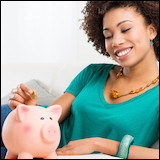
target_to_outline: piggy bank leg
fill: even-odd
[[[8,150],[6,154],[5,159],[17,159],[17,154],[15,154],[11,152]]]
[[[31,153],[24,152],[22,152],[18,154],[18,158],[16,159],[33,159],[33,155],[29,154]]]
[[[52,153],[48,155],[45,157],[43,158],[46,159],[58,159],[58,157],[56,153],[57,152],[52,152]]]

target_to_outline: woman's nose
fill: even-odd
[[[112,47],[117,47],[121,46],[124,42],[125,41],[123,36],[119,35],[114,35],[112,39]]]

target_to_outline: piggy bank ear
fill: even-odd
[[[57,120],[60,118],[62,111],[62,109],[60,105],[51,105],[53,106],[48,106],[50,107],[46,108],[54,114],[54,118],[55,116]]]
[[[16,109],[17,114],[16,115],[16,119],[20,122],[22,122],[25,118],[25,117],[29,111],[29,107],[25,105],[21,104],[17,106]]]

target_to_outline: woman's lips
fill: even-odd
[[[116,53],[116,57],[118,60],[122,60],[129,56],[130,52],[132,49],[132,47],[128,48],[127,48],[121,51]]]

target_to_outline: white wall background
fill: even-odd
[[[93,63],[96,62],[112,62],[112,60],[107,58],[104,56],[99,54],[87,41],[87,37],[82,29],[79,28],[81,24],[79,20],[83,18],[82,10],[85,5],[86,1],[1,1],[1,64],[41,63],[68,62],[78,62],[85,61]]]

